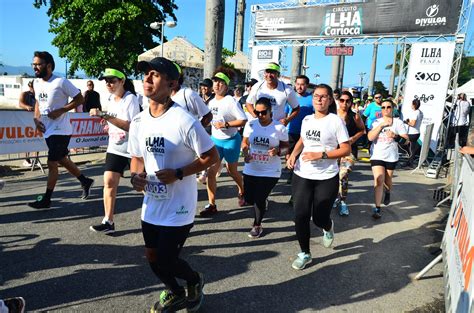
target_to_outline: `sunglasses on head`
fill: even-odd
[[[257,116],[261,115],[265,115],[267,114],[267,110],[260,111],[254,110],[254,112]]]
[[[382,106],[381,109],[390,109],[393,107],[391,106]]]

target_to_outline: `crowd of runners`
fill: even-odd
[[[203,300],[204,276],[179,256],[197,216],[208,218],[218,213],[218,179],[223,163],[236,185],[236,205],[253,207],[254,219],[247,236],[255,240],[264,234],[263,222],[268,206],[268,198],[280,178],[285,167],[290,174],[288,181],[291,186],[290,204],[294,207],[295,231],[300,251],[289,266],[301,271],[312,261],[310,244],[311,222],[323,231],[322,242],[325,247],[331,247],[335,236],[334,221],[330,216],[334,208],[341,216],[348,216],[349,176],[359,157],[358,150],[370,146],[370,160],[374,182],[374,203],[371,217],[376,220],[382,217],[382,204],[389,206],[393,173],[397,167],[401,139],[408,143],[408,166],[412,165],[419,150],[417,141],[423,116],[419,110],[420,102],[413,101],[413,113],[404,118],[400,118],[394,101],[377,92],[364,106],[348,91],[334,91],[326,84],[315,85],[310,93],[310,79],[303,75],[297,76],[293,87],[280,80],[280,64],[270,63],[264,68],[263,81],[254,79],[234,88],[234,72],[228,68],[218,67],[212,77],[201,81],[199,93],[186,87],[182,68],[170,59],[158,57],[137,63],[137,71],[143,75],[143,95],[148,101],[140,107],[133,85],[120,68],[106,68],[99,79],[104,81],[110,94],[105,111],[100,108],[91,108],[88,114],[100,118],[109,135],[104,171],[103,204],[104,216],[101,222],[90,227],[91,231],[107,234],[115,232],[114,214],[118,186],[126,168],[130,167],[130,182],[134,189],[143,194],[141,219],[146,258],[152,271],[166,287],[153,307],[152,312],[172,311],[186,308],[190,312],[198,310]],[[32,65],[37,78],[34,83],[36,96],[33,119],[37,128],[42,132],[48,147],[48,176],[46,192],[28,205],[36,209],[50,209],[54,189],[58,176],[58,165],[64,166],[81,183],[83,200],[89,197],[94,180],[84,176],[68,156],[68,146],[72,131],[67,112],[83,103],[83,97],[78,89],[67,79],[54,75],[54,59],[47,51],[35,52]],[[208,204],[202,208],[197,208],[199,182],[207,185]],[[243,162],[243,173],[238,170],[239,161]],[[186,286],[180,285],[177,279],[186,280]]]

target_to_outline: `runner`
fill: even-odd
[[[354,113],[352,109],[353,103],[353,97],[351,93],[347,91],[343,91],[338,99],[339,107],[338,105],[337,115],[342,119],[345,124],[350,137],[348,142],[351,146],[351,155],[343,157],[339,160],[340,171],[339,172],[339,193],[333,207],[336,208],[339,206],[339,214],[342,216],[346,216],[350,214],[346,202],[349,184],[349,175],[358,157],[358,149],[356,143],[366,132],[364,124],[359,114],[360,113]]]
[[[176,66],[180,74],[177,87],[173,91],[171,97],[175,104],[180,106],[197,120],[205,127],[209,124],[212,119],[212,114],[208,107],[199,94],[190,88],[184,87],[182,85],[184,82],[184,78],[182,70],[180,66],[175,63],[175,67]]]
[[[277,63],[271,62],[266,66],[264,74],[264,81],[254,84],[246,101],[246,106],[249,113],[254,117],[256,117],[254,110],[254,106],[259,98],[266,97],[271,100],[273,115],[274,120],[278,121],[285,126],[298,115],[299,109],[299,104],[295,92],[291,87],[286,85],[283,81],[279,80],[280,74],[280,67]],[[293,110],[290,115],[286,117],[285,110],[285,106],[287,102]]]
[[[420,136],[420,129],[422,122],[423,118],[423,114],[419,108],[421,104],[420,99],[415,99],[412,101],[411,110],[407,115],[404,122],[408,125],[409,148],[410,154],[408,159],[403,167],[407,168],[411,168],[415,165],[413,163],[420,149],[420,145],[418,144],[418,140]]]
[[[45,194],[38,197],[36,201],[28,204],[31,208],[40,209],[50,208],[52,195],[58,179],[58,163],[67,169],[71,175],[75,176],[80,181],[82,189],[82,193],[81,198],[85,200],[89,197],[94,180],[84,176],[78,168],[68,157],[69,152],[68,147],[72,132],[72,128],[69,117],[67,112],[75,108],[83,103],[83,97],[79,90],[67,79],[59,77],[53,74],[55,67],[55,63],[51,54],[45,51],[35,51],[32,65],[36,78],[34,85],[38,103],[35,107],[34,122],[37,129],[42,132],[48,147],[48,180]],[[73,100],[68,102],[70,96]]]
[[[270,99],[263,97],[258,99],[254,111],[258,118],[246,124],[243,134],[242,147],[245,163],[243,172],[244,176],[245,200],[249,205],[253,205],[255,211],[253,226],[248,235],[251,238],[257,238],[261,236],[263,231],[262,222],[267,207],[268,197],[281,175],[281,165],[280,156],[285,156],[288,151],[288,134],[286,128],[278,122],[272,120],[271,113],[272,108]]]
[[[133,84],[121,71],[111,68],[107,68],[99,80],[105,80],[106,87],[110,93],[107,106],[109,112],[103,112],[96,108],[92,108],[89,112],[90,116],[98,116],[103,118],[107,123],[107,127],[109,139],[105,162],[103,198],[104,210],[105,214],[101,224],[90,226],[90,231],[100,232],[107,234],[115,233],[114,214],[116,197],[120,179],[129,163],[131,157],[127,150],[128,146],[128,133],[131,121],[140,111],[138,100],[136,96]]]
[[[302,120],[301,137],[287,161],[287,165],[290,169],[294,168],[294,172],[292,184],[292,193],[294,204],[296,233],[301,250],[292,265],[293,269],[301,270],[312,261],[310,250],[310,223],[311,217],[315,225],[323,229],[323,245],[328,248],[332,245],[334,238],[334,223],[330,217],[331,210],[338,193],[339,181],[337,159],[350,154],[349,138],[345,125],[337,115],[329,112],[329,106],[333,103],[332,88],[325,84],[316,85],[313,95],[314,115],[308,115]]]
[[[372,142],[371,151],[371,156],[370,160],[374,179],[375,203],[372,216],[375,220],[381,218],[381,205],[384,186],[385,190],[384,205],[390,205],[390,192],[392,188],[392,177],[399,157],[397,140],[401,137],[408,140],[407,131],[402,121],[398,118],[393,118],[393,102],[389,100],[385,100],[381,105],[382,113],[382,117],[374,121],[372,125],[372,129],[368,134],[368,139]]]
[[[195,174],[216,162],[219,156],[212,141],[200,123],[173,102],[170,97],[172,89],[176,87],[179,74],[174,63],[165,58],[157,57],[148,62],[142,61],[138,63],[137,70],[144,73],[144,95],[150,99],[150,108],[135,117],[130,125],[129,142],[129,151],[132,157],[131,164],[131,182],[135,190],[145,192],[142,208],[142,228],[146,249],[146,256],[152,270],[167,288],[160,295],[160,300],[152,307],[151,312],[173,312],[186,307],[191,313],[199,309],[203,298],[203,275],[193,270],[179,255],[193,225],[197,202],[197,185]],[[187,281],[187,298],[184,288],[177,282],[177,278]]]
[[[215,93],[214,99],[210,101],[209,106],[213,115],[212,126],[212,138],[219,153],[220,160],[214,164],[208,169],[207,188],[208,198],[209,202],[200,213],[200,216],[206,217],[217,213],[217,207],[215,197],[217,186],[217,174],[223,158],[225,158],[227,170],[230,175],[237,185],[238,189],[238,202],[240,207],[245,205],[244,195],[244,190],[242,177],[237,168],[240,152],[241,138],[237,128],[245,125],[247,119],[240,105],[235,101],[233,97],[227,94],[230,81],[233,72],[228,69],[222,67],[217,69],[213,77],[213,89]]]

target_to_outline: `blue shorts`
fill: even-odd
[[[237,163],[240,155],[241,140],[241,136],[238,132],[234,136],[228,139],[217,139],[211,136],[211,140],[212,139],[218,151],[221,161],[223,158],[229,163]]]

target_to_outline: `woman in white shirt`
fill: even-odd
[[[251,238],[257,238],[261,236],[263,229],[261,224],[267,207],[267,199],[269,195],[281,176],[281,163],[280,156],[286,156],[289,146],[287,129],[280,123],[272,120],[272,108],[270,98],[263,97],[257,100],[254,112],[258,118],[247,123],[243,132],[243,138],[241,146],[245,163],[243,172],[244,178],[245,200],[247,204],[254,206],[254,219],[253,226],[248,235]]]
[[[94,108],[89,111],[90,116],[99,116],[107,122],[106,128],[109,135],[109,141],[107,149],[105,164],[103,196],[104,211],[105,215],[100,224],[96,225],[90,226],[90,230],[106,234],[110,234],[115,231],[114,216],[114,210],[118,186],[125,169],[130,163],[131,156],[127,150],[128,144],[128,133],[131,121],[140,112],[140,108],[133,84],[125,75],[124,73],[116,69],[107,68],[99,80],[105,80],[106,87],[110,94],[107,105],[108,113]]]
[[[374,121],[372,129],[368,132],[368,138],[372,143],[370,152],[371,156],[370,160],[374,179],[375,203],[372,216],[375,220],[381,218],[381,206],[384,186],[385,190],[384,205],[390,205],[390,192],[392,188],[392,179],[395,168],[399,158],[398,149],[398,139],[401,137],[408,140],[407,131],[403,122],[398,118],[393,117],[394,104],[391,100],[386,100],[381,103],[382,117]]]
[[[313,104],[316,114],[307,116],[302,120],[301,136],[287,161],[288,169],[295,169],[292,181],[292,192],[295,214],[295,223],[296,233],[301,250],[292,265],[293,269],[301,270],[312,261],[310,250],[310,225],[311,217],[315,225],[323,229],[323,243],[325,247],[330,247],[334,239],[334,224],[330,216],[331,210],[338,193],[339,185],[339,171],[337,159],[349,155],[351,150],[348,133],[343,121],[335,114],[329,112],[329,108],[333,101],[332,87],[324,84],[316,85],[313,95]]]
[[[406,167],[413,167],[413,161],[420,149],[420,145],[418,144],[418,140],[420,136],[420,128],[423,118],[423,113],[419,109],[421,103],[419,99],[414,99],[412,102],[412,111],[409,113],[404,122],[409,126],[408,129],[409,145],[410,155],[408,161],[403,165]]]
[[[200,216],[205,217],[218,213],[215,198],[217,187],[217,180],[216,175],[219,171],[223,157],[226,161],[227,171],[237,185],[238,189],[238,198],[240,207],[245,205],[244,195],[244,190],[242,176],[238,171],[237,167],[240,154],[241,137],[238,131],[239,127],[243,127],[247,120],[241,106],[232,96],[228,95],[229,85],[233,72],[226,68],[220,67],[215,72],[212,78],[215,97],[210,101],[208,106],[213,116],[211,123],[212,127],[211,132],[211,137],[219,153],[220,160],[209,168],[207,180],[207,190],[209,203],[200,212]]]

